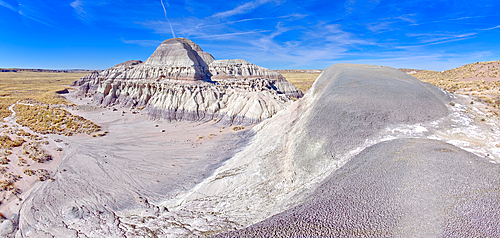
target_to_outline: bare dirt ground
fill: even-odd
[[[36,133],[31,130],[16,123],[14,119],[15,113],[8,117],[1,123],[0,134],[4,137],[8,137],[14,140],[18,140],[23,141],[22,145],[9,148],[4,148],[2,165],[1,170],[2,179],[1,181],[2,185],[0,210],[1,216],[9,217],[18,212],[20,203],[25,192],[29,191],[36,183],[52,179],[51,175],[59,164],[64,154],[63,148],[65,145],[62,141],[56,140],[52,140],[47,136]]]
[[[84,72],[41,72],[17,70],[0,71],[0,140],[1,144],[0,157],[0,217],[8,217],[17,212],[23,196],[36,183],[52,179],[52,173],[59,163],[64,154],[63,142],[51,140],[48,136],[34,132],[29,128],[18,124],[13,114],[13,104],[19,101],[28,99],[49,104],[56,104],[65,105],[70,104],[55,92],[66,89],[66,85],[88,73]]]
[[[156,212],[161,212],[163,208],[156,205],[161,201],[171,198],[190,189],[212,174],[214,170],[244,147],[253,134],[252,127],[224,127],[212,122],[205,123],[195,122],[180,122],[172,123],[148,120],[142,110],[94,106],[88,98],[75,98],[70,95],[66,98],[79,106],[71,106],[66,109],[73,114],[83,117],[101,126],[101,132],[92,135],[80,134],[69,136],[51,134],[46,137],[50,141],[61,141],[61,146],[64,153],[59,160],[53,162],[53,181],[35,184],[29,193],[20,196],[24,203],[20,206],[22,217],[28,221],[21,229],[25,230],[42,230],[56,236],[64,236],[70,233],[52,230],[52,226],[41,221],[49,220],[51,225],[59,222],[60,214],[69,211],[73,215],[73,207],[82,207],[78,214],[88,212],[84,207],[104,204],[103,210],[108,214],[114,214],[121,211],[130,211],[120,215],[123,219],[133,221],[134,209],[154,208]],[[68,228],[81,231],[88,234],[93,232],[93,228],[84,221],[83,223],[67,224]],[[127,222],[121,222],[126,231]],[[29,212],[36,207],[37,213]],[[42,233],[31,233],[33,237]]]

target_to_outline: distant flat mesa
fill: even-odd
[[[274,70],[275,72],[282,73],[319,73],[323,72],[323,69],[283,69],[281,70]]]
[[[0,68],[0,72],[39,72],[58,73],[63,73],[82,72],[92,72],[97,70],[74,69],[66,70],[59,70],[41,69],[31,69],[13,68]]]
[[[118,105],[126,107],[145,107],[151,119],[159,119],[171,121],[187,120],[192,121],[204,121],[215,120],[225,124],[252,124],[270,117],[291,103],[293,98],[302,98],[303,93],[278,73],[258,66],[241,59],[231,60],[215,60],[212,55],[201,50],[199,46],[190,40],[182,38],[175,38],[164,41],[146,61],[126,61],[102,72],[94,72],[76,81],[73,85],[80,86],[80,95],[94,97],[94,103],[106,106],[113,105]]]

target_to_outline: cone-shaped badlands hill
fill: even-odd
[[[165,40],[145,62],[137,61],[129,61],[117,65],[102,72],[94,72],[76,81],[74,85],[80,86],[81,94],[94,97],[94,103],[106,105],[120,105],[128,107],[146,107],[151,118],[155,118],[176,121],[174,120],[206,121],[214,119],[226,124],[251,124],[270,117],[291,103],[291,97],[298,98],[303,96],[302,92],[290,83],[280,74],[247,62],[243,60],[215,60],[209,53],[203,52],[199,46],[190,40],[179,38]]]

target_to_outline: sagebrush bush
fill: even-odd
[[[30,142],[31,143],[24,144],[23,147],[23,153],[27,155],[27,157],[38,163],[43,163],[52,160],[52,156],[48,152],[41,148],[39,144],[38,143]]]

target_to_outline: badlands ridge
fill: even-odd
[[[225,124],[240,124],[249,125],[270,117],[285,107],[291,102],[291,98],[302,98],[303,93],[287,81],[280,74],[247,62],[243,60],[215,60],[209,53],[203,52],[198,45],[189,40],[181,38],[174,38],[163,42],[157,49],[145,62],[137,61],[130,61],[119,64],[102,72],[94,72],[75,82],[74,85],[79,86],[81,95],[89,95],[94,97],[94,102],[103,105],[119,105],[127,107],[147,107],[150,118],[174,121],[183,120],[196,121],[206,121],[214,119]]]
[[[109,132],[104,137],[48,135],[50,140],[62,141],[64,156],[57,165],[51,180],[37,183],[22,199],[0,227],[0,233],[7,237],[495,237],[500,235],[500,149],[496,145],[500,139],[498,117],[482,121],[469,98],[452,94],[393,68],[369,65],[337,64],[325,69],[305,96],[279,74],[241,60],[216,60],[186,38],[164,41],[147,61],[127,61],[102,72],[94,72],[73,83],[80,88],[66,97],[77,105],[67,110],[93,121]]]

